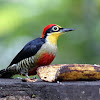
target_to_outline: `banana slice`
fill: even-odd
[[[51,65],[39,67],[37,70],[37,73],[42,80],[45,81],[51,82],[60,81],[73,81],[84,80],[88,80],[86,81],[91,80],[91,81],[94,80],[99,80],[100,78],[100,65],[96,65],[84,64],[59,64],[57,65]]]

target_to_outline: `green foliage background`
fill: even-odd
[[[42,34],[43,28],[49,24],[57,24],[63,27],[68,28],[72,28],[76,29],[75,31],[71,32],[69,32],[59,38],[58,43],[58,52],[56,57],[52,64],[61,64],[66,63],[70,64],[74,63],[93,64],[100,64],[100,0],[0,0],[0,69],[2,69],[8,66],[11,61],[15,56],[23,47],[25,44],[31,40],[41,36]]]

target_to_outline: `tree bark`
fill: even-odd
[[[81,81],[65,82],[52,83],[46,82],[34,82],[36,83],[28,82],[22,82],[21,80],[17,79],[0,79],[0,100],[100,100],[100,81]]]

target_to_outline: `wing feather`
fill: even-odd
[[[13,65],[11,64],[16,64],[22,60],[29,57],[34,56],[45,42],[45,40],[41,38],[36,38],[38,39],[33,40],[26,44],[22,50],[18,53],[12,61],[9,66]]]

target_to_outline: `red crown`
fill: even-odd
[[[47,26],[46,26],[43,31],[42,38],[44,38],[46,31],[53,26],[56,26],[56,24],[51,24]]]

